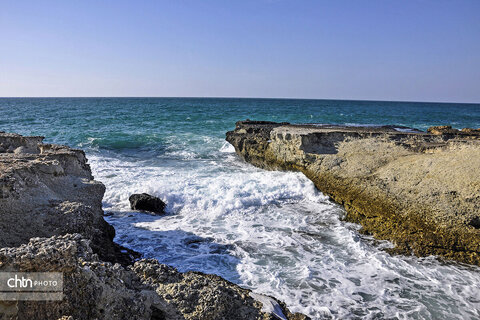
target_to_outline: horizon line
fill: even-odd
[[[480,102],[467,102],[445,101],[433,101],[395,100],[367,99],[349,99],[327,98],[308,98],[286,97],[245,97],[223,96],[152,96],[1,96],[0,99],[76,99],[90,99],[94,98],[98,99],[105,98],[118,98],[143,99],[147,98],[158,99],[237,99],[280,100],[299,100],[336,101],[381,102],[413,103],[429,103],[452,104],[474,104],[472,105],[480,104]]]

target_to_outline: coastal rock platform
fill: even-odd
[[[480,265],[480,129],[457,130],[446,126],[429,128],[428,133],[400,126],[344,126],[317,124],[296,125],[285,123],[246,120],[237,122],[235,130],[227,132],[226,140],[234,146],[237,154],[246,161],[258,167],[271,170],[290,170],[303,172],[314,183],[317,188],[336,202],[344,206],[346,213],[345,220],[362,224],[362,231],[379,239],[391,240],[395,245],[391,252],[421,256],[434,255],[470,264]]]

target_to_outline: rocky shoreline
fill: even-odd
[[[430,128],[428,133],[409,128],[389,126],[367,127],[355,127],[311,124],[303,125],[248,120],[237,122],[235,130],[227,132],[226,140],[234,146],[237,154],[246,161],[258,167],[271,170],[290,170],[303,172],[312,181],[318,189],[346,208],[345,220],[362,224],[362,231],[375,237],[392,241],[395,245],[391,252],[421,256],[435,255],[444,258],[480,266],[480,129],[457,130],[447,126]]]
[[[218,276],[192,272],[182,273],[153,259],[138,260],[139,254],[120,246],[113,241],[116,230],[103,219],[102,200],[105,189],[103,184],[94,180],[84,152],[63,146],[42,143],[44,137],[26,137],[15,134],[0,133],[0,272],[63,272],[63,301],[0,301],[0,319],[273,319],[309,319],[304,315],[291,313],[284,304],[274,298],[256,294],[227,281]]]

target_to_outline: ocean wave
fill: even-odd
[[[432,257],[420,259],[414,257],[392,256],[382,251],[381,247],[390,247],[391,243],[378,241],[358,234],[358,226],[340,221],[344,211],[315,189],[312,183],[300,173],[263,171],[246,164],[230,153],[224,153],[224,158],[208,161],[151,163],[99,156],[90,157],[95,175],[108,185],[104,200],[105,209],[114,213],[109,219],[117,231],[116,241],[184,271],[194,270],[218,274],[229,280],[260,293],[274,296],[286,302],[291,310],[306,313],[314,319],[346,318],[451,319],[475,318],[479,316],[480,304],[478,297],[480,278],[480,268],[441,263]],[[136,192],[148,192],[166,200],[168,215],[163,217],[131,212],[128,206],[128,195]]]
[[[83,141],[79,143],[79,147],[87,149],[102,150],[100,149],[111,150],[124,150],[129,149],[133,150],[138,149],[147,148],[159,151],[165,150],[166,146],[163,138],[158,136],[157,134],[137,134],[121,132],[115,132],[104,136],[96,137],[85,137]]]
[[[189,164],[165,166],[148,165],[139,161],[130,162],[118,159],[93,155],[89,157],[96,176],[107,182],[108,187],[104,198],[104,202],[106,207],[121,211],[129,210],[128,198],[131,193],[147,192],[160,197],[166,201],[168,212],[177,213],[182,210],[195,211],[201,214],[216,216],[230,213],[234,211],[243,212],[251,208],[300,200],[306,198],[323,201],[327,198],[316,191],[312,183],[299,173],[264,172],[258,169],[252,170],[249,165],[239,162],[237,172],[217,170],[227,158],[216,161],[209,161],[209,166],[200,161],[195,167]]]

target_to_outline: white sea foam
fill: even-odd
[[[222,152],[227,153],[231,153],[235,152],[235,150],[234,146],[227,142],[225,142],[222,146],[219,151]]]
[[[399,132],[412,133],[418,132],[418,130],[410,128],[401,128],[395,127],[394,129]]]
[[[261,311],[264,312],[272,314],[277,318],[281,320],[287,320],[287,319],[283,313],[282,309],[278,302],[276,301],[272,298],[271,297],[251,292],[250,295],[252,298],[262,303],[262,307]]]
[[[218,274],[258,293],[274,296],[286,302],[292,311],[303,312],[315,319],[346,318],[378,319],[382,318],[412,319],[472,319],[480,317],[480,268],[441,263],[432,258],[417,259],[413,257],[391,256],[379,249],[390,244],[361,236],[357,232],[358,226],[340,221],[343,210],[317,191],[309,180],[300,173],[263,171],[244,163],[231,153],[229,144],[218,144],[217,153],[208,159],[197,154],[192,157],[171,151],[164,159],[145,160],[89,155],[96,177],[107,185],[104,201],[105,210],[115,213],[108,219],[117,229],[117,241],[143,253],[148,257],[154,257],[181,270],[195,270]],[[166,200],[169,215],[160,217],[130,212],[127,198],[134,192],[148,192]]]

